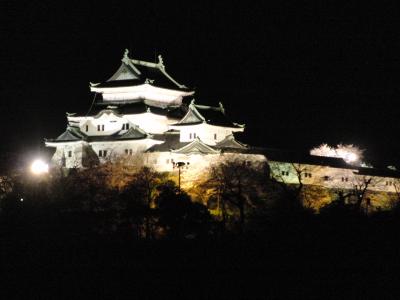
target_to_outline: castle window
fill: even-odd
[[[68,151],[68,157],[72,157],[72,151]]]
[[[310,178],[312,177],[312,174],[310,173],[305,172],[307,173],[304,174],[307,179],[307,177]]]
[[[214,133],[214,140],[217,140],[217,135],[218,134]]]
[[[88,132],[88,127],[90,126],[86,125],[86,132]]]
[[[101,150],[99,150],[99,155],[97,156],[102,157],[103,155],[103,151]],[[99,125],[98,124],[98,126],[99,126]]]
[[[107,150],[99,150],[99,157],[106,157],[107,155]]]
[[[102,131],[104,131],[104,125],[100,125],[102,126]]]
[[[97,131],[100,131],[101,129],[100,125],[97,125]]]
[[[124,123],[122,127],[122,130],[128,130],[129,128],[129,123]]]
[[[192,139],[192,133],[190,133],[189,136],[190,139]]]
[[[125,154],[128,155],[128,149],[125,149]]]
[[[196,133],[193,134],[194,138],[196,138]]]
[[[325,181],[329,181],[330,179],[330,177],[328,176],[324,176],[323,179]]]
[[[107,150],[103,150],[103,156],[106,157],[107,155]]]
[[[129,149],[129,155],[132,155],[133,152],[132,149]]]

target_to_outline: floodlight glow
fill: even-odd
[[[43,173],[48,173],[49,168],[48,164],[39,159],[38,159],[34,161],[31,166],[31,172],[36,175],[45,174]]]
[[[346,161],[350,163],[354,162],[358,160],[358,156],[354,153],[347,153],[345,157],[345,161]]]

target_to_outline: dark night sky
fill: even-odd
[[[341,6],[332,1],[327,5],[312,2],[275,4],[260,6],[249,1],[239,5],[226,2],[190,4],[188,1],[173,5],[164,2],[146,1],[102,5],[97,2],[69,1],[67,6],[56,5],[51,1],[32,1],[16,4],[1,2],[0,7],[0,65],[2,77],[0,81],[0,101],[2,140],[0,147],[2,159],[8,161],[33,156],[43,148],[43,137],[57,137],[66,127],[65,112],[83,111],[89,108],[93,96],[89,91],[89,81],[96,82],[106,80],[118,67],[125,48],[136,58],[153,61],[156,54],[162,54],[168,71],[179,81],[196,88],[198,102],[213,104],[222,101],[233,120],[247,124],[246,142],[256,145],[277,148],[307,149],[321,143],[353,143],[367,150],[370,158],[386,162],[400,163],[399,121],[396,105],[400,98],[400,13],[396,6],[382,3],[380,7],[351,5]]]

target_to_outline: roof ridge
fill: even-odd
[[[129,51],[130,50],[126,49],[124,55],[124,57],[122,61],[124,62],[126,61],[130,63],[135,70],[136,71],[137,70],[139,74],[141,74],[139,70],[133,66],[136,64],[137,65],[149,67],[158,69],[171,81],[177,86],[180,88],[186,88],[188,87],[184,85],[179,83],[166,72],[166,68],[163,61],[162,55],[158,55],[158,62],[154,63],[142,60],[134,59],[129,58],[128,55]]]

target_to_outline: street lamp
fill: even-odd
[[[49,168],[48,164],[43,161],[39,159],[36,159],[36,161],[35,159],[31,165],[31,172],[35,175],[41,175],[49,172]]]
[[[181,168],[184,167],[184,166],[190,164],[188,163],[183,162],[179,161],[181,162],[172,163],[174,164],[174,168],[177,167],[178,169],[178,183],[179,193],[181,190]]]

